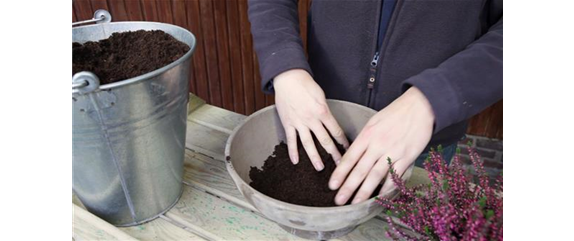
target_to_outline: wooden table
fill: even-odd
[[[166,213],[154,220],[137,226],[118,228],[88,212],[77,198],[73,195],[73,239],[78,240],[300,240],[302,239],[286,232],[272,221],[265,218],[251,205],[243,198],[228,174],[224,162],[224,149],[226,141],[234,128],[243,120],[245,116],[206,104],[198,97],[191,95],[189,104],[184,169],[184,184],[182,196],[176,205]],[[379,240],[386,239],[384,232],[387,225],[382,216],[380,215],[359,226],[351,233],[338,239],[343,240]],[[409,184],[412,185],[428,181],[423,169],[415,168]]]

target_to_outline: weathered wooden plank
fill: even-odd
[[[205,155],[186,149],[184,165],[184,184],[192,185],[216,196],[221,197],[242,207],[253,211],[257,211],[254,207],[246,201],[236,187],[233,181],[229,175],[224,164],[221,162]]]
[[[186,147],[188,148],[207,155],[220,160],[224,160],[224,148],[229,134],[205,126],[188,120],[187,126],[186,139]]]
[[[223,200],[194,187],[185,185],[181,200],[165,215],[175,221],[184,221],[183,225],[192,225],[200,228],[215,236],[220,237],[217,239],[236,240],[299,240],[301,239],[288,233],[283,230],[273,222],[266,219],[250,211]]]
[[[195,122],[200,124],[226,133],[231,134],[234,128],[246,118],[246,116],[232,112],[226,110],[221,108],[209,105],[204,105],[197,109],[188,116],[188,120]]]
[[[72,194],[72,203],[81,208],[85,210],[87,210],[83,204],[77,196],[73,193]]]
[[[118,229],[130,236],[140,240],[206,240],[193,233],[171,223],[169,219],[164,217],[163,219],[159,218],[155,220],[135,227],[120,228]],[[72,191],[72,204],[76,205],[76,207],[84,210],[86,209]],[[89,238],[102,234],[99,230],[94,233],[86,233],[86,235],[80,235],[80,237]],[[79,225],[75,228],[78,230],[90,230],[90,227],[85,227],[86,223],[76,222]],[[103,240],[108,239],[103,231]],[[72,213],[72,219],[74,218],[74,213]],[[94,225],[93,223],[89,223],[89,225]],[[72,226],[75,223],[72,221]]]
[[[161,217],[152,221],[136,226],[118,228],[127,234],[142,241],[151,240],[207,240],[188,230],[171,223],[169,218],[163,216],[159,216]]]
[[[352,232],[344,236],[338,238],[344,240],[350,241],[361,240],[389,240],[385,233],[385,229],[388,227],[387,223],[377,219],[371,219],[365,223],[360,225]]]
[[[127,234],[123,231],[94,215],[72,203],[73,207],[73,218],[72,222],[73,232],[73,238],[76,240],[138,240],[133,237]]]
[[[202,99],[191,93],[189,95],[188,107],[188,111],[187,109],[188,116],[197,109],[206,103],[205,100]]]

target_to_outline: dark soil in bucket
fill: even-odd
[[[143,30],[130,32],[114,33],[108,38],[95,42],[87,42],[82,44],[75,42],[72,43],[73,53],[73,58],[72,75],[78,72],[85,71],[90,71],[97,75],[102,85],[119,81],[135,77],[147,73],[165,66],[177,60],[189,51],[190,47],[186,44],[177,40],[170,35],[160,30],[147,31]]]
[[[319,143],[314,137],[315,144],[325,167],[322,171],[317,172],[307,155],[299,139],[298,142],[299,163],[295,166],[290,160],[287,145],[283,142],[276,146],[272,155],[268,157],[261,169],[252,166],[249,174],[252,181],[250,185],[255,189],[266,195],[279,200],[298,205],[320,207],[327,207],[336,206],[334,199],[337,192],[329,189],[328,185],[329,179],[336,167],[333,159]],[[342,145],[337,144],[340,153],[342,154],[346,151]],[[374,197],[379,192],[381,185],[373,194]],[[351,204],[352,196],[347,204]]]

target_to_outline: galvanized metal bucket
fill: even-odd
[[[95,41],[107,38],[113,33],[140,30],[161,30],[190,46],[190,50],[178,60],[157,70],[136,77],[113,83],[100,86],[97,76],[89,72],[80,72],[73,76],[72,90],[73,136],[73,191],[89,211],[117,226],[127,226],[139,224],[154,219],[175,205],[181,195],[186,129],[187,106],[189,93],[188,76],[191,56],[195,48],[196,40],[193,34],[181,27],[162,23],[148,22],[110,22],[111,17],[107,11],[97,10],[94,19],[80,22],[82,24],[96,22],[91,25],[72,28],[73,42]]]

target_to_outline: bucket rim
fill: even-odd
[[[176,25],[165,23],[145,21],[123,21],[121,22],[113,22],[73,27],[73,29],[77,29],[86,28],[104,25],[139,24],[149,24],[161,26],[166,26],[180,30],[190,35],[191,37],[191,43],[186,43],[180,40],[177,41],[182,42],[190,47],[190,50],[178,59],[160,68],[147,73],[130,78],[99,86],[98,90],[107,90],[121,87],[126,86],[137,83],[144,80],[157,76],[180,64],[189,59],[195,50],[197,44],[197,40],[194,34],[187,29]],[[72,89],[72,94],[81,94],[78,89]],[[128,31],[146,30],[144,29],[135,29]],[[149,29],[152,30],[164,30],[157,28],[159,29]],[[170,35],[175,38],[171,33]]]

